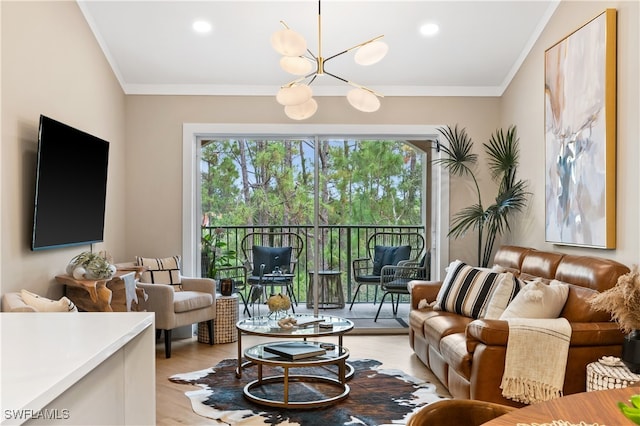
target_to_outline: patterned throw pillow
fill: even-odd
[[[476,319],[480,318],[482,313],[486,308],[488,301],[494,290],[504,277],[503,273],[493,272],[484,268],[477,268],[470,266],[459,260],[456,260],[449,265],[445,279],[437,296],[434,309],[455,313]]]
[[[181,256],[175,256],[164,258],[145,258],[136,256],[136,264],[139,266],[144,266],[148,269],[142,273],[141,282],[145,283],[168,284],[177,285],[181,284],[181,275],[180,270]]]
[[[504,276],[503,277],[498,284],[490,296],[486,308],[480,313],[480,318],[491,319],[499,319],[502,314],[526,283],[518,279],[510,272],[500,274]]]

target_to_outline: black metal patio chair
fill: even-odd
[[[419,257],[425,248],[425,241],[423,236],[416,232],[378,232],[371,235],[367,240],[367,249],[368,257],[356,259],[352,261],[353,278],[357,286],[350,305],[351,310],[362,286],[375,286],[374,305],[377,300],[377,293],[383,282],[382,274],[384,266],[399,266],[400,262],[407,261],[419,262]],[[396,271],[386,270],[384,271],[393,275]]]

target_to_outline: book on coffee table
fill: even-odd
[[[290,360],[297,360],[326,354],[326,350],[314,344],[306,342],[282,342],[284,343],[271,344],[264,347],[264,351],[269,352]]]

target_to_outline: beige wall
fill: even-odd
[[[127,209],[141,214],[129,215],[126,226],[128,258],[138,255],[151,256],[165,256],[181,252],[182,224],[182,123],[291,123],[273,97],[144,96],[127,96],[127,158],[132,161],[128,163],[127,176],[131,190],[127,192]],[[480,142],[488,138],[499,120],[499,98],[450,98],[384,97],[381,111],[371,114],[360,113],[349,106],[344,98],[318,98],[319,108],[317,114],[304,124],[351,124],[438,125],[459,123],[467,129],[470,135]],[[454,196],[453,209],[468,205],[462,183],[452,184],[452,195],[462,194],[462,198]],[[468,243],[453,242],[454,247],[471,261],[475,259],[475,253]]]
[[[125,120],[124,95],[76,3],[71,1],[47,2],[19,2],[3,1],[1,34],[2,46],[2,108],[1,159],[2,236],[0,288],[2,293],[26,288],[49,297],[59,297],[63,290],[52,278],[62,272],[69,260],[78,253],[90,249],[89,245],[35,252],[30,251],[30,237],[32,222],[38,122],[41,113],[100,137],[111,142],[105,235],[105,243],[94,245],[94,251],[107,250],[115,256],[122,256],[124,249],[124,234],[125,212],[124,206],[125,178],[124,124]],[[82,209],[82,194],[78,194],[78,205],[60,206],[61,209]]]
[[[89,246],[34,252],[29,250],[38,116],[48,115],[112,142],[111,146],[105,243],[96,245],[95,250],[108,249],[117,261],[129,259],[138,254],[157,256],[181,252],[181,187],[182,123],[291,123],[272,97],[124,96],[75,2],[19,2],[1,1],[0,6],[2,51],[1,68],[0,218],[1,222],[0,289],[1,293],[26,288],[52,297],[61,295],[60,287],[51,278],[62,271],[69,259]],[[581,2],[563,1],[503,98],[385,97],[381,111],[371,115],[355,112],[340,98],[319,98],[319,112],[307,124],[352,124],[437,125],[458,123],[467,128],[478,148],[498,126],[518,125],[522,151],[522,176],[530,181],[534,195],[524,219],[506,242],[616,258],[628,264],[636,263],[639,250],[638,197],[640,155],[637,142],[640,118],[638,78],[639,47],[638,42],[639,13],[637,2]],[[545,49],[602,11],[607,7],[616,7],[618,12],[618,250],[608,251],[549,246],[544,241],[543,53]],[[470,189],[465,182],[454,182],[451,188],[451,208],[454,212],[470,203]],[[475,238],[452,241],[450,256],[473,261]],[[494,193],[488,176],[482,175],[483,197],[489,197]]]
[[[638,141],[640,116],[639,100],[640,94],[638,69],[640,48],[639,41],[640,14],[638,1],[606,2],[563,1],[559,7],[503,97],[501,105],[501,121],[505,126],[509,123],[517,124],[522,148],[522,176],[530,182],[533,198],[530,207],[509,241],[519,244],[572,253],[614,258],[629,265],[639,262],[640,238],[638,189],[640,182],[639,172],[640,154]],[[604,250],[556,246],[545,243],[544,108],[544,51],[604,11],[607,7],[617,9],[618,29],[617,33],[618,81],[617,98],[618,102],[617,135],[617,250]]]

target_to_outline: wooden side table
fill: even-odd
[[[632,373],[622,362],[620,365],[612,366],[606,365],[599,361],[587,364],[587,391],[624,388],[634,385],[640,382],[640,375]]]
[[[344,308],[345,304],[344,297],[344,292],[341,279],[341,271],[335,270],[320,270],[318,273],[318,307],[323,309],[332,308]],[[307,293],[307,308],[312,308],[314,303],[313,293],[314,271],[309,271],[309,281]]]
[[[109,279],[93,280],[77,280],[69,275],[57,275],[55,278],[57,282],[66,286],[65,291],[65,295],[77,305],[79,309],[91,312],[114,312],[137,311],[139,304],[146,299],[146,295],[143,290],[136,288],[135,271],[125,270],[118,270],[113,277]]]

